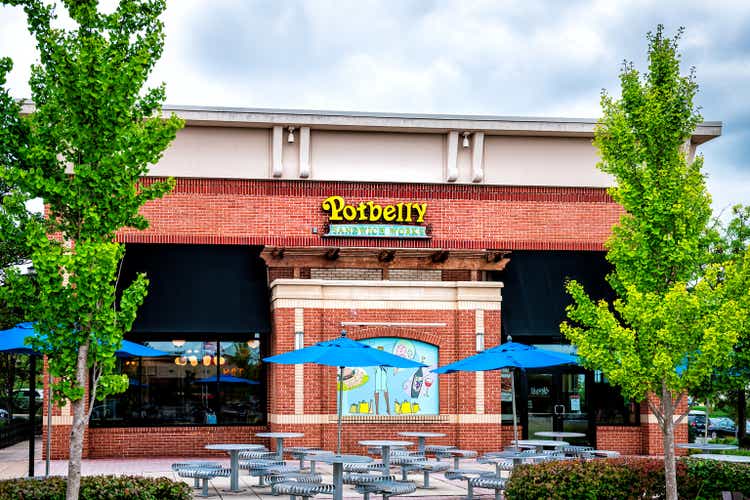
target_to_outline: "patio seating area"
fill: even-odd
[[[362,498],[369,500],[370,495],[380,495],[385,499],[394,496],[410,496],[472,499],[488,494],[497,499],[501,498],[507,481],[516,466],[559,460],[594,460],[598,457],[614,457],[614,452],[599,452],[588,447],[568,446],[566,442],[553,441],[555,450],[543,450],[542,446],[551,443],[518,441],[518,446],[480,456],[474,451],[443,445],[426,446],[423,438],[417,444],[401,440],[364,440],[359,442],[367,455],[337,455],[329,451],[299,447],[280,448],[278,440],[276,450],[272,451],[259,444],[215,444],[206,447],[215,450],[224,450],[230,455],[228,468],[223,461],[205,462],[183,461],[169,465],[174,478],[194,479],[197,497],[210,495],[209,483],[216,496],[230,494],[239,498],[287,495],[293,500],[297,497],[310,498],[320,495],[338,498]],[[267,433],[258,437],[279,438]],[[311,470],[305,469],[305,461],[309,461]],[[413,477],[418,474],[422,476],[420,481]],[[440,457],[454,460],[440,461]]]

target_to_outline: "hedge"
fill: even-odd
[[[665,498],[665,483],[662,460],[651,458],[624,458],[618,459],[583,461],[561,461],[517,467],[507,484],[506,499],[513,500],[550,499],[556,500],[571,499],[591,500],[616,498],[620,499]],[[677,465],[677,484],[680,498],[709,500],[721,499],[721,491],[736,491],[750,497],[750,467],[744,464],[733,464],[708,460],[690,459],[680,459]]]
[[[192,500],[192,488],[184,482],[176,482],[166,478],[150,478],[131,476],[86,476],[81,478],[80,500]],[[0,500],[65,500],[66,478],[62,477],[32,479],[28,478],[0,481]]]

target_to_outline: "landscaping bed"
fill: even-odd
[[[131,476],[87,476],[81,478],[80,500],[192,500],[192,488],[184,482],[176,482],[166,478],[150,478]],[[62,477],[49,477],[51,478],[17,479],[0,481],[0,500],[65,500],[66,478]]]
[[[551,499],[622,499],[665,498],[664,462],[660,459],[652,458],[624,458],[616,459],[585,461],[562,461],[517,467],[507,485],[506,498],[510,500]],[[750,469],[747,465],[695,459],[679,459],[677,465],[677,481],[680,498],[713,500],[721,499],[721,491],[741,492],[750,497]]]

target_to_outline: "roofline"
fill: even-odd
[[[367,130],[421,133],[446,133],[452,130],[473,132],[482,131],[489,135],[580,137],[593,138],[597,119],[591,118],[473,115],[430,114],[410,113],[291,109],[282,109],[173,105],[163,105],[163,111],[166,115],[173,113],[182,118],[190,125],[203,126],[266,127],[275,126],[309,126],[316,129],[347,130]],[[708,121],[698,124],[692,139],[693,143],[700,144],[721,135],[723,126],[722,121]]]
[[[450,131],[470,132],[481,131],[489,135],[578,137],[593,138],[597,119],[589,118],[516,116],[432,114],[291,109],[284,109],[175,105],[165,104],[162,109],[164,116],[174,114],[186,120],[187,124],[194,126],[212,126],[266,128],[274,126],[308,126],[315,129],[424,133],[446,133]],[[691,142],[701,144],[721,135],[723,126],[722,121],[707,121],[697,125]],[[25,113],[33,112],[33,105],[27,101],[22,108]]]

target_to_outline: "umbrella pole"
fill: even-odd
[[[48,365],[48,383],[47,406],[47,430],[45,448],[45,477],[48,477],[50,473],[50,454],[51,444],[52,422],[52,375]]]
[[[518,450],[518,435],[517,420],[516,399],[515,382],[514,377],[515,369],[511,369],[511,380],[512,402],[513,423],[514,437],[514,447]]]
[[[338,388],[338,403],[337,414],[338,418],[337,441],[337,454],[341,455],[341,446],[342,424],[342,407],[343,385],[343,367],[339,367]]]

